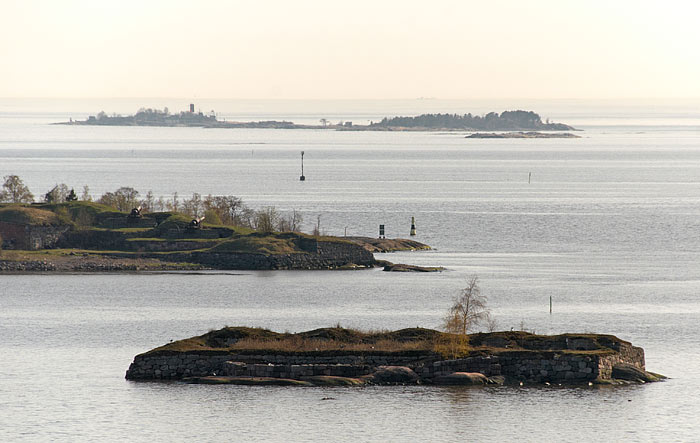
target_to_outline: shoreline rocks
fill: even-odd
[[[383,266],[383,271],[390,272],[439,272],[445,269],[442,267],[424,267],[415,265],[401,264],[396,264],[390,263]]]

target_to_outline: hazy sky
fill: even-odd
[[[554,1],[407,1],[289,1],[99,0],[73,1],[0,0],[0,97],[81,97],[288,98],[326,99],[343,98],[583,98],[700,97],[700,5],[691,1],[558,0]]]

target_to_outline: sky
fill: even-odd
[[[540,98],[548,99],[700,98],[700,2],[675,0],[657,1],[597,0],[463,1],[294,1],[92,0],[0,0],[0,97],[94,98],[107,97],[166,97],[252,99],[409,99],[414,98],[467,99]]]

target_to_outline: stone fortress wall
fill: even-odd
[[[446,360],[433,353],[335,355],[331,356],[315,355],[241,354],[218,351],[205,352],[159,353],[143,354],[136,356],[125,377],[131,380],[177,380],[189,377],[217,375],[236,376],[292,378],[321,375],[356,377],[370,374],[382,366],[404,366],[412,369],[423,382],[429,383],[435,378],[458,372],[480,373],[488,377],[501,376],[512,381],[522,381],[538,383],[577,383],[610,379],[613,366],[619,363],[626,363],[645,370],[644,351],[625,342],[617,342],[618,352],[610,352],[563,350],[518,350],[497,352],[490,354],[450,360]]]

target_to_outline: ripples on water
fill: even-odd
[[[390,274],[376,270],[356,272],[247,272],[243,273],[1,276],[0,290],[0,441],[192,440],[345,441],[543,441],[685,441],[695,439],[700,400],[698,327],[700,280],[700,135],[696,120],[679,119],[686,110],[642,117],[642,126],[600,126],[599,112],[583,114],[564,108],[565,121],[585,127],[582,140],[464,140],[460,134],[334,133],[314,131],[225,131],[188,128],[105,128],[46,126],[45,122],[68,119],[66,114],[0,114],[4,123],[0,154],[3,171],[20,175],[38,196],[60,181],[78,187],[89,183],[95,195],[127,184],[159,194],[237,194],[254,206],[273,204],[284,210],[301,209],[310,228],[320,212],[324,229],[333,234],[374,235],[379,222],[386,224],[390,236],[406,236],[411,216],[417,216],[419,239],[436,247],[432,252],[386,254],[390,261],[445,266],[448,270],[438,274]],[[216,386],[125,382],[124,373],[134,355],[159,345],[227,325],[250,325],[297,331],[336,324],[364,328],[436,327],[466,275],[477,273],[502,329],[525,327],[539,333],[600,332],[615,334],[645,348],[648,368],[674,377],[666,383],[618,388],[505,387],[481,389],[410,387],[341,389]],[[298,151],[305,149],[307,183],[298,183]],[[623,116],[611,115],[607,121],[619,124]],[[549,296],[554,299],[554,314],[548,314]],[[533,184],[527,185],[527,172],[533,172]]]

